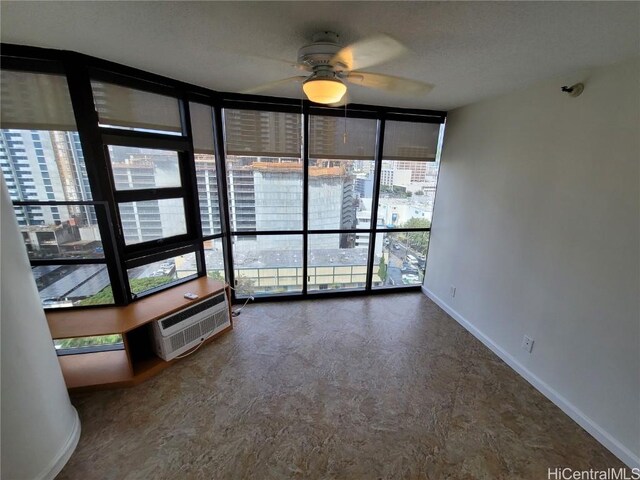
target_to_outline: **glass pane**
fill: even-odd
[[[435,124],[400,121],[386,121],[384,139],[383,158],[390,160],[408,160],[428,162],[436,160],[441,124]]]
[[[104,82],[92,80],[91,83],[100,126],[118,128],[131,130],[181,135],[182,131],[179,104],[176,98],[166,96]]]
[[[127,270],[127,273],[132,294],[139,294],[157,287],[197,274],[196,260],[195,253],[190,253],[183,255],[173,257],[138,267]]]
[[[299,158],[275,157],[240,156],[228,155],[226,159],[228,181],[227,186],[228,190],[231,230],[235,231],[302,230],[302,198],[303,194],[302,179],[303,175],[302,162]]]
[[[235,283],[234,287],[238,296],[258,296],[289,293],[298,293],[302,291],[302,268],[303,264],[302,235],[266,235],[262,236],[232,236]]]
[[[362,289],[366,287],[368,256],[370,233],[344,233],[342,234],[331,234],[309,235],[308,242],[308,282],[307,287],[308,291],[325,290]]]
[[[31,267],[35,279],[43,307],[48,308],[114,304],[110,282],[106,265],[101,264],[93,265],[54,265]]]
[[[212,115],[212,110],[210,106],[190,102],[190,108],[193,142],[195,154],[195,160],[197,183],[203,235],[207,236],[221,233],[219,194],[214,149],[214,139]]]
[[[244,155],[260,157],[288,157],[299,158],[301,154],[302,131],[301,126],[302,115],[291,113],[248,110],[224,109],[224,126],[225,146],[227,155],[243,156]]]
[[[346,159],[373,160],[375,156],[377,125],[377,120],[352,118],[322,116],[312,115],[310,119],[309,134],[309,154],[310,158],[334,159]]]
[[[386,228],[429,228],[431,223],[438,169],[438,163],[433,162],[429,163],[410,161],[390,161],[386,160],[382,162],[378,215]]]
[[[195,154],[195,163],[202,228],[203,236],[221,233],[221,227],[219,197],[215,159],[215,155],[205,154]]]
[[[183,199],[163,199],[156,200],[120,203],[118,206],[126,245],[156,240],[187,233],[186,226],[184,203]]]
[[[5,70],[1,71],[0,120],[0,128],[6,129],[11,128],[32,130],[77,130],[66,77],[62,75],[39,73]]]
[[[94,206],[78,205],[61,205],[55,206],[39,205],[37,206],[14,206],[19,227],[30,259],[77,258],[104,258],[104,254]]]
[[[219,239],[214,239],[204,242],[205,260],[207,275],[212,278],[219,281],[224,282],[226,281],[225,276],[223,250],[222,243],[222,239],[218,238]]]
[[[131,190],[174,187],[181,187],[181,182],[178,153],[173,151],[109,145],[108,148],[114,183],[116,190]]]
[[[346,230],[370,228],[372,196],[374,177],[374,161],[364,160],[327,160],[309,159],[309,229],[339,229]]]
[[[0,132],[0,166],[12,200],[23,201],[84,201],[92,199],[85,163],[79,137],[76,131],[21,130],[3,129]]]
[[[117,349],[123,349],[124,347],[122,335],[118,334],[95,336],[60,339],[53,340],[56,351],[67,350],[78,350],[74,353],[81,353],[85,350],[98,349],[112,350]]]
[[[190,109],[192,136],[193,144],[195,153],[214,154],[213,110],[211,106],[191,102],[189,105]]]
[[[376,238],[373,283],[373,288],[380,288],[417,285],[422,285],[424,278],[429,240],[429,232],[389,232],[376,234]]]

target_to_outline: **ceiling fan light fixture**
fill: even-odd
[[[325,104],[331,104],[339,102],[345,94],[347,90],[346,85],[341,81],[337,79],[317,78],[312,78],[303,83],[303,90],[309,100],[316,103]]]

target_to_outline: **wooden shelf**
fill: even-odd
[[[121,350],[98,352],[60,356],[59,360],[67,387],[73,392],[100,389],[133,386],[153,376],[173,364],[177,359],[167,362],[156,356],[153,350],[150,323],[224,291],[229,295],[229,288],[223,283],[206,277],[202,277],[145,298],[126,306],[97,308],[47,312],[46,315],[53,339],[57,339],[115,334],[122,334],[125,348]],[[205,341],[209,343],[232,329],[232,325]],[[189,300],[182,297],[187,291],[198,295],[197,300]],[[231,307],[229,303],[229,314],[231,319]]]
[[[126,350],[117,350],[115,351],[98,352],[92,353],[60,356],[59,359],[65,381],[67,388],[77,390],[90,386],[101,385],[108,387],[117,386],[122,383],[131,381],[134,376]]]
[[[206,277],[201,277],[136,301],[126,306],[119,306],[99,308],[49,311],[45,313],[53,339],[57,339],[116,334],[122,334],[187,307],[190,304],[212,296],[225,290],[225,283]],[[189,300],[182,297],[187,291],[197,294],[199,298],[195,300]]]

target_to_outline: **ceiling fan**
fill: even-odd
[[[255,94],[283,85],[296,82],[302,83],[302,89],[310,101],[333,106],[340,106],[346,103],[347,82],[365,87],[412,95],[422,95],[428,93],[434,85],[418,81],[392,76],[361,71],[360,69],[380,64],[402,55],[407,51],[406,47],[391,37],[382,34],[367,38],[343,47],[338,44],[338,34],[327,30],[313,35],[312,43],[299,49],[297,63],[290,62],[293,67],[312,73],[308,75],[299,75],[268,83],[244,91],[241,93]]]

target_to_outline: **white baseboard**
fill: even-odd
[[[53,480],[63,468],[75,450],[79,440],[81,431],[81,424],[76,408],[72,407],[74,414],[74,418],[71,432],[65,443],[59,451],[57,455],[53,458],[49,464],[36,479],[41,480]]]
[[[555,390],[534,374],[467,320],[426,287],[422,286],[422,292],[499,357],[508,365],[583,428],[605,447],[631,468],[640,468],[640,457],[627,448]]]

